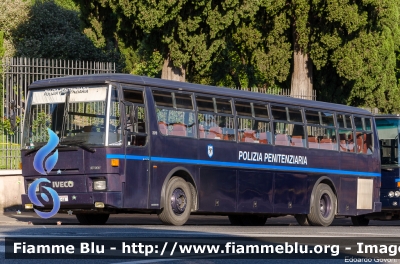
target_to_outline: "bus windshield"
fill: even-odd
[[[104,146],[109,143],[116,145],[120,139],[116,131],[119,124],[119,117],[118,110],[113,109],[115,104],[111,104],[111,109],[107,110],[107,94],[108,88],[105,86],[93,86],[89,87],[57,88],[56,89],[31,91],[28,100],[27,111],[25,116],[24,129],[22,144],[22,149],[33,149],[42,146],[47,143],[49,136],[47,130],[48,128],[55,132],[60,139],[60,143],[69,144],[78,144],[87,145]],[[106,117],[110,116],[110,122]],[[108,133],[108,143],[106,139]]]
[[[400,163],[399,158],[398,147],[398,143],[400,123],[399,119],[386,118],[382,119],[376,119],[376,123],[377,127],[381,150],[381,164],[385,166],[399,166]]]

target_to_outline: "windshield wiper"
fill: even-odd
[[[59,146],[76,146],[81,148],[92,153],[96,152],[96,149],[90,147],[84,144],[83,145],[83,141],[62,141]]]

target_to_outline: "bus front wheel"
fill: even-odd
[[[80,224],[87,225],[104,225],[107,221],[109,217],[109,214],[76,214],[76,217]]]
[[[311,206],[310,212],[307,217],[310,224],[314,226],[329,226],[333,221],[336,213],[336,209],[337,203],[336,197],[331,188],[326,184],[320,183],[315,190],[313,202]]]
[[[163,223],[171,225],[182,225],[186,223],[189,217],[191,212],[192,202],[192,196],[190,188],[187,182],[183,179],[179,177],[172,177],[169,181],[166,188],[164,203],[163,208],[159,214],[158,213],[159,218]]]

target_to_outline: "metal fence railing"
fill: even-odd
[[[1,110],[2,118],[2,128],[0,132],[0,169],[19,169],[20,157],[20,151],[22,123],[28,86],[35,81],[43,79],[73,75],[81,75],[105,73],[115,73],[115,64],[110,62],[99,62],[81,61],[63,60],[36,58],[2,58],[3,77],[2,106]],[[13,132],[6,129],[9,122],[7,119],[10,113],[10,102],[14,102],[16,106],[16,115],[21,121],[16,131]]]
[[[116,73],[115,64],[107,62],[93,62],[64,60],[33,58],[2,58],[3,80],[3,90],[1,91],[2,101],[1,113],[2,117],[1,124],[3,125],[0,131],[0,170],[9,169],[19,169],[21,140],[22,123],[28,86],[35,81],[43,79],[73,75],[82,75],[104,73]],[[303,94],[297,95],[291,95],[290,89],[270,88],[241,88],[249,91],[295,97],[305,99],[316,100],[316,93],[314,90],[311,96]],[[16,131],[12,132],[6,129],[9,115],[11,102],[14,102],[16,106],[16,115],[21,121]]]
[[[313,100],[315,101],[316,99],[316,90],[312,90],[312,91],[311,95],[306,93],[294,94],[293,96],[291,93],[291,89],[283,89],[275,87],[273,88],[259,88],[255,87],[251,88],[243,88],[243,87],[239,90],[244,90],[249,91],[263,93],[269,94],[280,95],[288,97],[293,97],[302,99]]]

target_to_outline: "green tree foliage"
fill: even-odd
[[[124,1],[99,0],[88,3],[79,1],[83,15],[86,14],[88,29],[84,32],[91,32],[92,39],[104,43],[104,39],[111,39],[111,32],[115,33],[119,46],[127,61],[127,70],[132,71],[134,64],[143,61],[150,60],[154,50],[159,51],[165,59],[170,57],[176,67],[184,66],[187,70],[189,81],[194,81],[229,86],[253,86],[272,85],[276,82],[282,82],[286,80],[290,70],[290,44],[287,40],[286,32],[289,27],[288,23],[282,23],[287,19],[285,14],[276,14],[274,9],[270,7],[268,2],[252,0],[248,1],[227,0],[222,2],[209,0],[193,1],[180,0],[176,1],[161,0],[157,1],[138,0]],[[111,30],[112,25],[116,25],[115,31]]]
[[[3,41],[4,52],[3,56],[12,57],[15,53],[14,41],[11,33],[21,24],[28,20],[29,15],[30,2],[21,0],[2,0],[0,3],[0,30],[4,33],[3,37],[4,43]]]
[[[101,49],[96,47],[88,37],[81,32],[78,12],[60,7],[54,1],[36,1],[31,8],[29,14],[29,20],[18,26],[12,33],[16,49],[16,56],[25,57],[81,60],[102,61],[118,61],[118,53],[113,50]]]
[[[400,111],[400,101],[398,85],[396,75],[396,53],[399,48],[400,39],[399,22],[399,1],[385,0],[346,1],[342,0],[326,1],[314,0],[312,8],[312,26],[308,46],[312,60],[318,73],[316,77],[318,91],[322,99],[356,106],[377,107],[385,112]]]
[[[312,60],[312,76],[308,76],[313,82],[318,94],[318,99],[357,106],[377,107],[385,112],[400,111],[398,83],[400,71],[396,71],[396,54],[399,54],[399,0],[241,0],[214,1],[210,0],[178,0],[174,1],[164,0],[151,1],[145,0],[98,0],[90,1],[76,0],[86,21],[86,34],[95,42],[97,47],[104,47],[109,43],[114,43],[126,57],[126,71],[154,75],[155,61],[153,51],[158,51],[164,59],[170,57],[176,67],[185,66],[188,80],[193,82],[240,87],[263,86],[290,86],[294,50],[299,50]],[[152,71],[146,72],[147,62]]]

